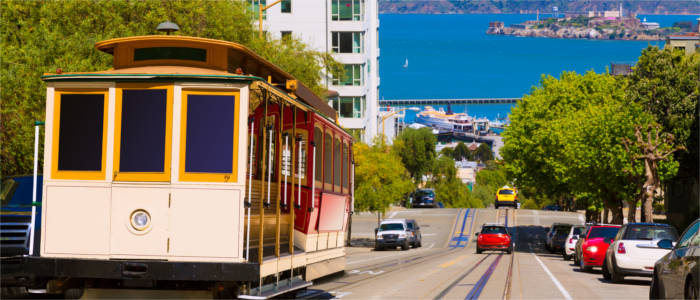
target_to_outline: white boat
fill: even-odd
[[[441,108],[437,111],[431,106],[426,106],[425,109],[416,115],[415,122],[421,124],[428,126],[443,132],[457,132],[455,133],[465,132],[472,133],[473,131],[474,119],[465,113],[456,113],[446,112]]]
[[[408,60],[407,57],[403,66],[403,68],[408,68]]]

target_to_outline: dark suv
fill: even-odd
[[[416,248],[422,246],[422,238],[419,225],[416,221],[412,219],[407,219],[409,220],[406,220],[407,229],[411,232],[411,236],[409,237],[409,241],[412,247]]]
[[[432,188],[430,189],[419,189],[414,192],[413,195],[412,207],[428,207],[433,208],[437,207],[437,203],[435,200],[435,192]]]

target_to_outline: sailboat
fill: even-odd
[[[408,60],[407,57],[403,66],[403,68],[408,68]]]

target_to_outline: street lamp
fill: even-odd
[[[385,135],[385,120],[392,116],[397,114],[406,110],[416,111],[420,111],[421,110],[417,107],[407,107],[405,108],[399,109],[387,114],[383,116],[381,120],[382,124],[382,133],[384,137]]]
[[[263,15],[263,11],[264,11],[281,2],[283,0],[278,0],[264,7],[260,5],[260,1],[258,0],[259,14],[259,37],[262,38],[263,36],[263,24],[262,26],[263,18],[262,20]]]

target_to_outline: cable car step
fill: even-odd
[[[243,299],[267,299],[307,287],[312,285],[312,281],[306,281],[301,278],[301,276],[297,276],[290,279],[279,280],[279,284],[272,283],[264,285],[260,288],[255,288],[251,289],[249,295],[238,295],[238,298]]]

